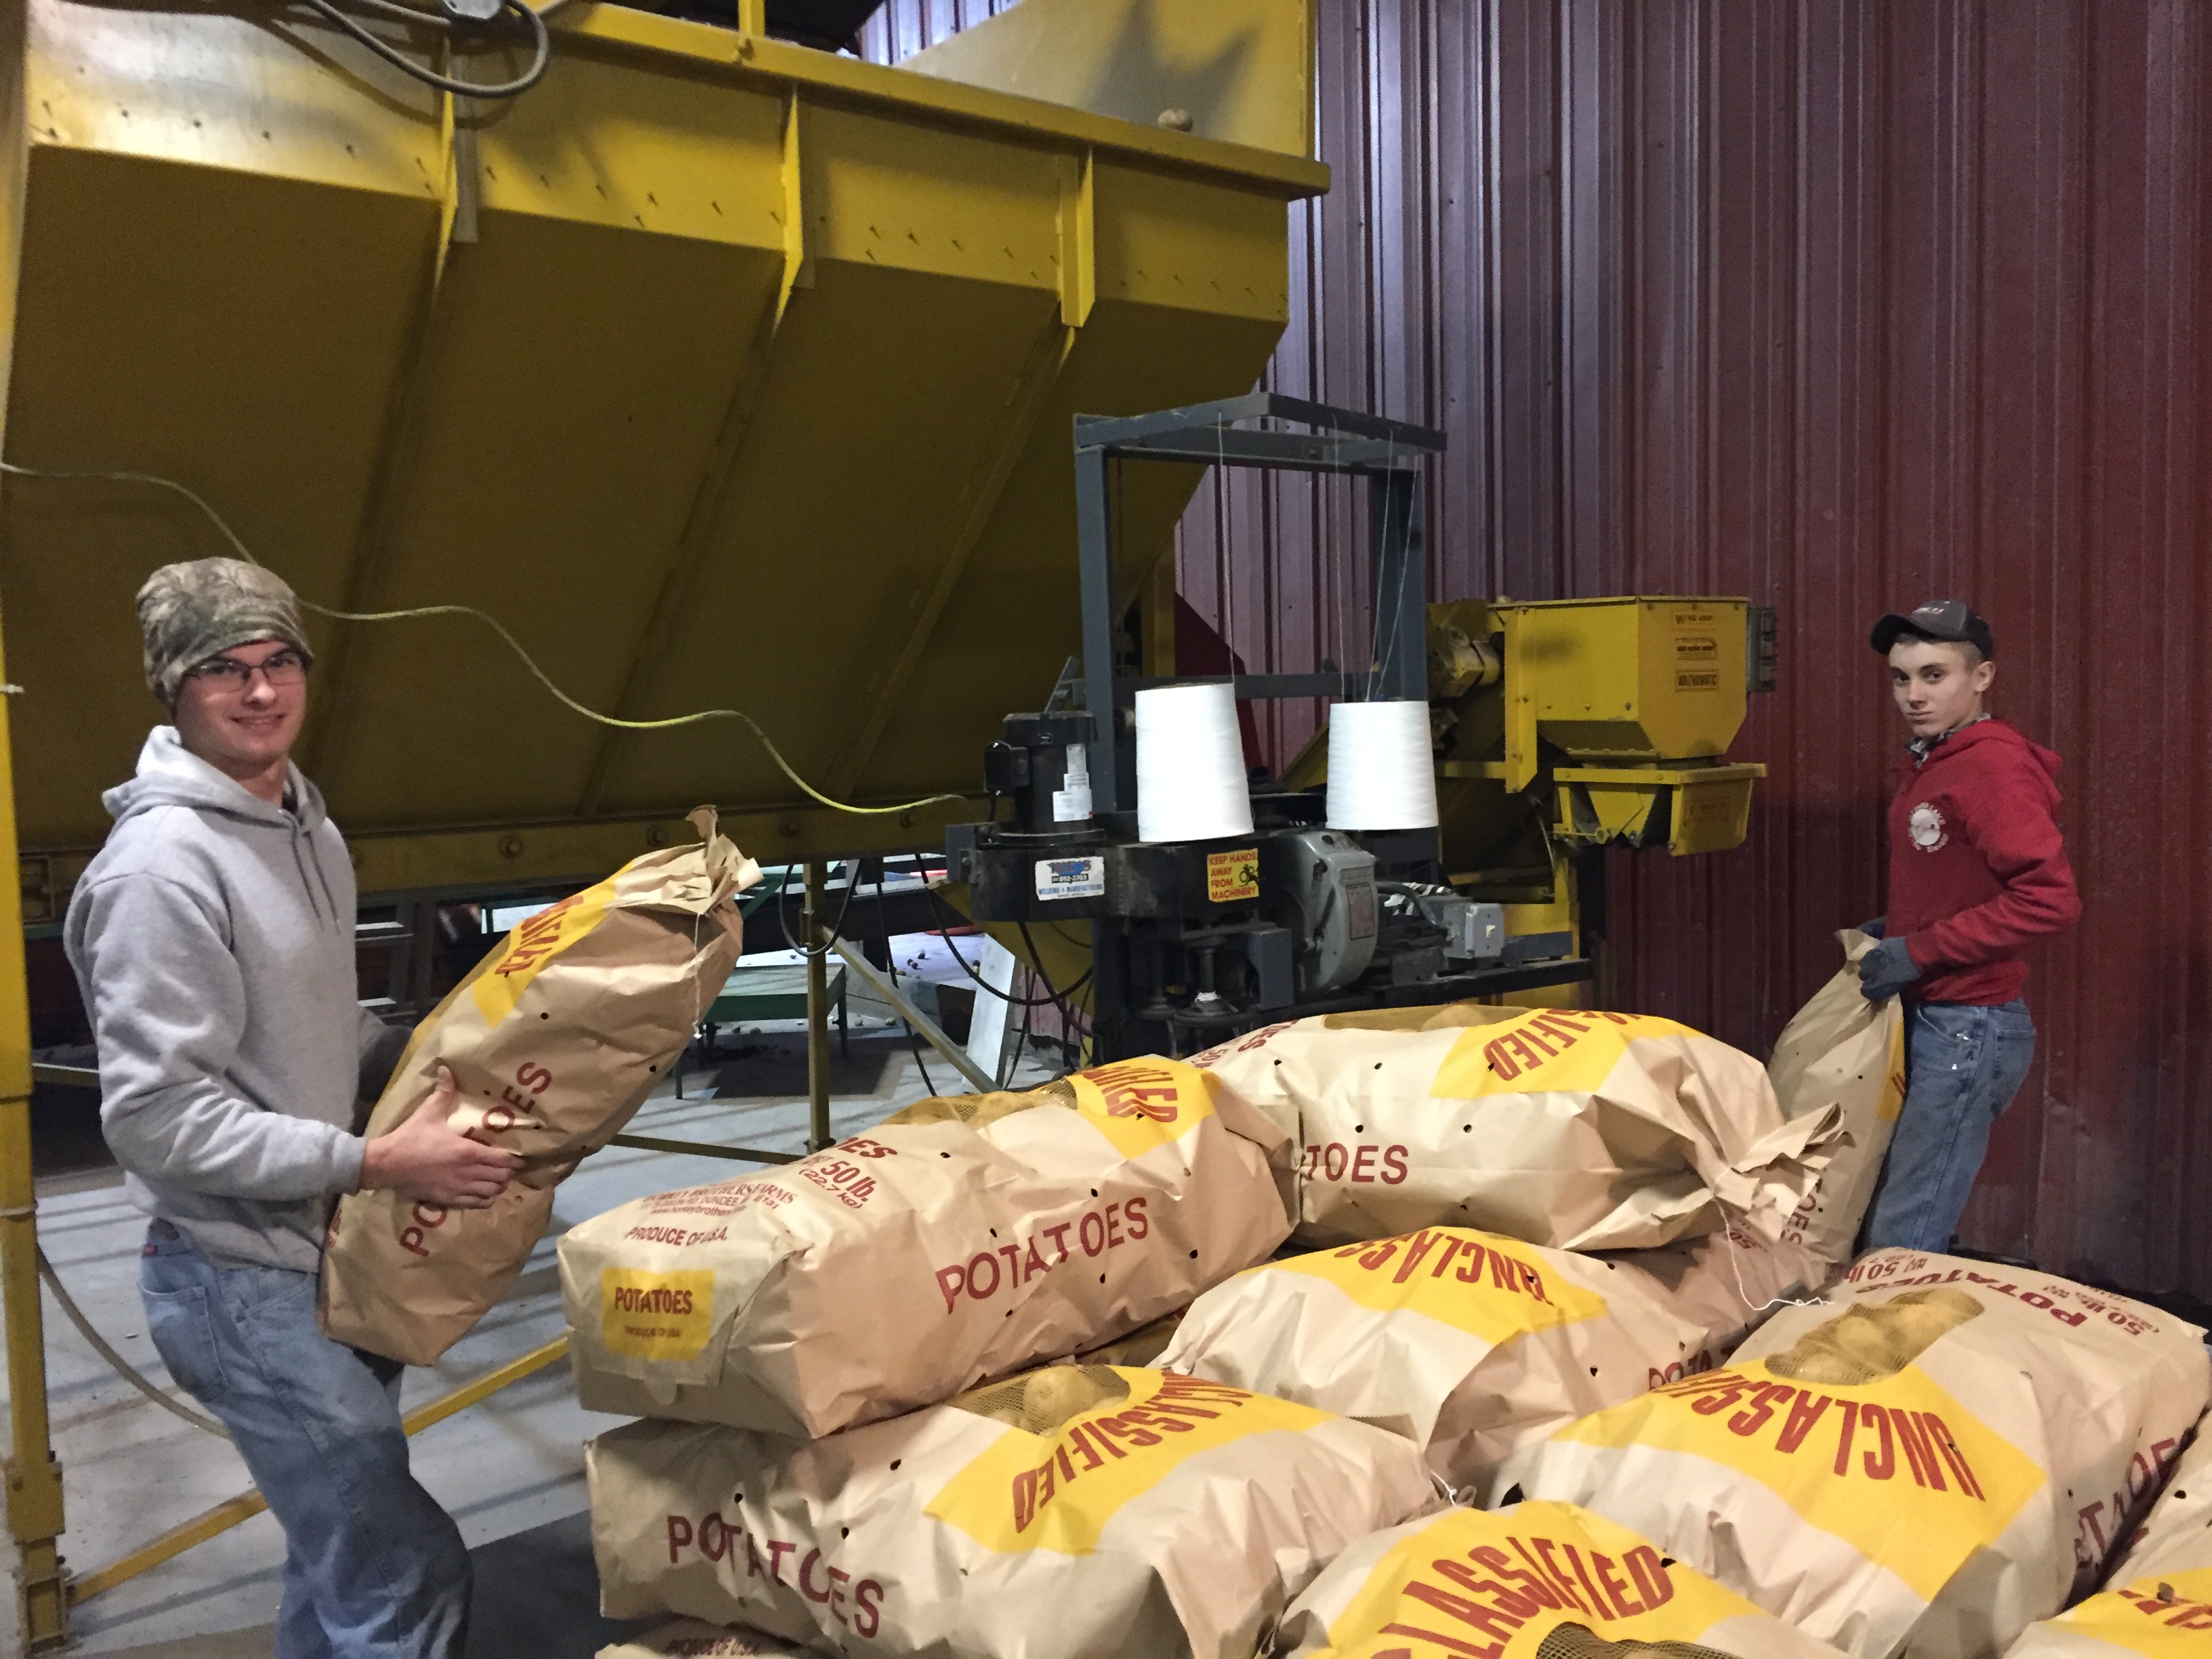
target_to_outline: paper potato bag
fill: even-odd
[[[1340,1244],[1445,1225],[1474,1228],[1551,1247],[1584,1250],[1656,1246],[1719,1227],[1726,1215],[1765,1239],[1777,1239],[1810,1191],[1839,1115],[1831,1109],[1785,1122],[1764,1067],[1747,1054],[1668,1019],[1602,1012],[1454,1006],[1375,1015],[1320,1015],[1261,1031],[1196,1057],[1231,1091],[1273,1120],[1298,1144],[1301,1244]]]
[[[1874,947],[1875,940],[1853,928],[1838,933],[1846,963],[1792,1019],[1778,1039],[1767,1070],[1784,1118],[1796,1121],[1836,1105],[1840,1131],[1811,1189],[1784,1225],[1781,1240],[1810,1249],[1827,1261],[1839,1264],[1850,1260],[1904,1101],[1906,1079],[1903,1008],[1897,997],[1872,1004],[1861,994],[1857,963]]]
[[[1146,1369],[1062,1365],[1029,1373],[908,1416],[848,1430],[804,1446],[719,1426],[643,1421],[599,1437],[586,1454],[603,1609],[615,1618],[670,1612],[747,1626],[847,1654],[927,1656],[928,1659],[1090,1659],[1125,1653],[1152,1659],[1245,1659],[1322,1565],[1358,1538],[1435,1509],[1438,1501],[1414,1447],[1382,1431],[1243,1391]]]
[[[622,1128],[684,1050],[699,1020],[722,989],[742,945],[734,894],[760,879],[758,866],[715,831],[714,812],[703,807],[691,816],[702,843],[650,853],[519,925],[417,1027],[368,1123],[371,1138],[392,1132],[433,1096],[441,1064],[459,1085],[453,1127],[522,1156],[520,1173],[489,1210],[449,1210],[385,1189],[345,1195],[334,1207],[319,1284],[323,1328],[340,1342],[412,1364],[429,1365],[505,1294],[550,1219],[553,1186]]]
[[[1511,1451],[1570,1421],[1712,1364],[1757,1319],[1747,1293],[1729,1297],[1730,1265],[1647,1251],[1607,1259],[1535,1246],[1468,1229],[1441,1228],[1262,1263],[1198,1297],[1159,1362],[1164,1368],[1272,1395],[1382,1426],[1420,1445],[1432,1471],[1463,1499],[1492,1503],[1496,1468]],[[1764,1264],[1783,1249],[1714,1235],[1698,1243],[1705,1253],[1742,1251],[1754,1283],[1767,1284]]]
[[[2145,1306],[2053,1277],[1919,1252],[1884,1249],[1863,1258],[1818,1306],[1785,1308],[1760,1327],[1724,1366],[1586,1418],[1510,1457],[1497,1479],[1528,1498],[1577,1504],[1607,1516],[1783,1620],[1863,1659],[1980,1659],[2090,1588],[2148,1499],[2136,1470],[2176,1444],[2203,1410],[2212,1383],[2202,1331]]]
[[[1377,1533],[1347,1549],[1295,1602],[1283,1621],[1276,1650],[1285,1659],[1840,1659],[1833,1648],[1794,1630],[1623,1528],[1571,1505],[1526,1502],[1498,1512],[1460,1509]]]
[[[762,1175],[644,1198],[585,1221],[563,1236],[558,1253],[574,1372],[586,1408],[723,1424],[792,1437],[813,1437],[940,1402],[978,1382],[1109,1342],[1182,1307],[1201,1291],[1268,1255],[1289,1232],[1287,1139],[1187,1063],[1153,1059],[1092,1068],[1034,1091],[926,1101],[837,1147]]]
[[[2167,1484],[2110,1570],[2106,1589],[2053,1620],[2032,1626],[2008,1653],[2007,1659],[2185,1659],[2212,1652],[2212,1441],[2199,1426],[2195,1441],[2175,1463],[2172,1448],[2150,1448],[2130,1467],[2130,1503],[2148,1495],[2171,1470]],[[2113,1505],[2105,1504],[2091,1518],[2110,1516]]]

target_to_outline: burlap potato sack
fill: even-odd
[[[2090,1588],[2149,1496],[2130,1472],[2174,1444],[2203,1410],[2212,1383],[2201,1330],[2137,1304],[2049,1276],[1917,1252],[1884,1249],[1863,1258],[1818,1306],[1780,1310],[1722,1367],[1579,1420],[1509,1458],[1497,1478],[1511,1495],[1577,1504],[1607,1516],[1784,1620],[1862,1658],[1981,1659]]]
[[[1415,1448],[1383,1431],[1232,1389],[1150,1370],[1065,1365],[1037,1370],[894,1420],[851,1429],[805,1446],[716,1426],[642,1421],[599,1437],[586,1453],[603,1608],[614,1618],[668,1611],[748,1626],[854,1655],[900,1654],[933,1659],[1098,1659],[1125,1653],[1155,1659],[1249,1659],[1265,1632],[1322,1565],[1356,1539],[1435,1509],[1438,1501]]]
[[[605,1646],[599,1650],[594,1659],[805,1659],[809,1650],[805,1645],[743,1628],[715,1626],[697,1620],[684,1619],[670,1621],[634,1639]]]
[[[1500,1511],[1455,1509],[1437,1518],[1412,1522],[1361,1540],[1339,1557],[1294,1603],[1283,1621],[1275,1652],[1286,1659],[1841,1659],[1835,1649],[1790,1627],[1623,1528],[1572,1505],[1527,1502]]]
[[[419,1025],[368,1122],[370,1137],[389,1133],[431,1097],[442,1064],[459,1085],[453,1127],[522,1155],[520,1175],[489,1210],[449,1210],[382,1189],[345,1196],[335,1206],[319,1286],[323,1328],[338,1341],[412,1364],[429,1365],[506,1293],[549,1221],[554,1186],[623,1127],[681,1054],[741,951],[741,925],[732,896],[760,879],[759,866],[717,832],[711,808],[692,813],[702,844],[646,854],[606,879],[523,921]]]
[[[1510,1452],[1570,1421],[1712,1364],[1758,1318],[1747,1292],[1730,1297],[1734,1272],[1717,1254],[1743,1250],[1755,1283],[1767,1284],[1766,1265],[1784,1249],[1711,1236],[1693,1251],[1627,1253],[1614,1260],[1546,1249],[1468,1229],[1441,1228],[1263,1263],[1199,1297],[1159,1362],[1164,1368],[1251,1389],[1384,1427],[1420,1445],[1431,1469],[1463,1499],[1493,1502],[1496,1467]]]
[[[1464,1225],[1546,1246],[1583,1250],[1655,1246],[1717,1228],[1729,1215],[1760,1237],[1777,1240],[1810,1190],[1840,1115],[1832,1109],[1785,1122],[1764,1068],[1747,1055],[1669,1019],[1601,1012],[1454,1006],[1375,1015],[1317,1016],[1261,1031],[1195,1057],[1231,1092],[1271,1118],[1299,1146],[1300,1243],[1317,1246],[1395,1236],[1425,1227]]]
[[[1149,1058],[1091,1069],[1033,1091],[927,1101],[836,1148],[774,1171],[645,1198],[571,1228],[560,1244],[562,1283],[580,1396],[589,1409],[722,1423],[787,1436],[811,1437],[942,1401],[979,1382],[1109,1342],[1182,1307],[1210,1285],[1269,1254],[1289,1232],[1287,1139],[1187,1063]]]
[[[2168,1483],[2112,1565],[2105,1589],[2052,1620],[2031,1626],[2007,1655],[2007,1659],[2194,1659],[2212,1652],[2212,1439],[2200,1425],[2188,1450],[2174,1462],[2172,1448],[2150,1448],[2130,1466],[2129,1507],[2154,1488],[2162,1475]],[[2119,1504],[2107,1501],[2085,1515],[2091,1546]]]
[[[1778,1042],[1767,1069],[1784,1116],[1793,1122],[1816,1114],[1832,1103],[1839,1110],[1839,1133],[1810,1191],[1784,1225],[1782,1242],[1806,1246],[1830,1262],[1840,1264],[1851,1257],[1859,1228],[1874,1192],[1906,1090],[1902,1001],[1893,997],[1872,1004],[1861,994],[1857,964],[1876,942],[1854,928],[1838,933],[1847,962],[1789,1023]]]

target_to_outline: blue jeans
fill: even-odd
[[[465,1644],[471,1588],[471,1565],[457,1526],[411,1475],[398,1407],[400,1364],[342,1346],[319,1328],[315,1276],[280,1267],[218,1267],[163,1221],[150,1227],[139,1271],[151,1338],[176,1382],[224,1423],[288,1541],[276,1646],[277,1659],[459,1659]]]
[[[2021,1000],[1991,1006],[1929,1002],[1907,1004],[1907,1091],[1866,1224],[1863,1249],[1900,1247],[1939,1253],[1948,1251],[1984,1157],[1990,1129],[2020,1089],[2033,1060],[2035,1030]]]

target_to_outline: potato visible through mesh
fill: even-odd
[[[1615,1643],[1600,1637],[1578,1624],[1566,1624],[1547,1634],[1537,1650],[1536,1659],[1732,1659],[1732,1656],[1703,1645],[1668,1641]]]
[[[1894,1376],[1943,1335],[1984,1313],[1982,1304],[1968,1293],[1947,1287],[1909,1291],[1877,1304],[1857,1304],[1803,1335],[1785,1350],[1767,1358],[1766,1367],[1774,1376],[1827,1386],[1855,1386]]]
[[[1078,1102],[1072,1084],[1060,1079],[1031,1091],[1000,1091],[961,1097],[926,1098],[898,1111],[884,1121],[888,1124],[909,1126],[956,1121],[975,1129],[1032,1108],[1052,1105],[1073,1110]]]
[[[977,1389],[949,1402],[958,1408],[1039,1437],[1053,1434],[1070,1418],[1109,1401],[1128,1398],[1129,1387],[1115,1371],[1103,1365],[1054,1365]]]

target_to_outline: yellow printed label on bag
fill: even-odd
[[[1316,1253],[1248,1270],[1255,1273],[1291,1273],[1322,1279],[1339,1288],[1361,1306],[1379,1312],[1408,1310],[1466,1332],[1495,1346],[1523,1334],[1603,1316],[1608,1310],[1602,1297],[1559,1276],[1518,1241],[1469,1229],[1441,1228]]]
[[[1238,1440],[1272,1432],[1304,1432],[1331,1419],[1322,1412],[1220,1384],[1164,1372],[1112,1368],[1128,1392],[1079,1412],[1042,1435],[1014,1428],[945,1484],[927,1506],[927,1514],[963,1531],[993,1552],[1046,1551],[1071,1555],[1089,1554],[1114,1516],[1194,1456]]]
[[[1459,1509],[1401,1540],[1380,1561],[1328,1631],[1330,1659],[1552,1659],[1552,1656],[1615,1652],[1600,1643],[1663,1643],[1693,1638],[1725,1620],[1758,1614],[1752,1604],[1665,1558],[1643,1538],[1600,1516],[1562,1504],[1528,1501],[1502,1513]],[[1595,1639],[1577,1643],[1577,1632]]]
[[[545,963],[590,933],[604,917],[615,895],[617,877],[611,877],[552,905],[520,923],[507,937],[496,958],[477,975],[470,988],[486,1024],[495,1027],[516,1007],[525,990]]]
[[[1882,1303],[1856,1302],[1779,1353],[1681,1381],[1567,1426],[1558,1437],[1601,1447],[1652,1447],[1704,1458],[1758,1480],[1814,1527],[1836,1535],[1930,1601],[1976,1550],[1997,1537],[2047,1478],[2030,1459],[1973,1416],[1911,1361],[1948,1330],[1982,1312],[1979,1303],[1962,1291],[1911,1291]]]
[[[610,1267],[601,1271],[602,1342],[608,1352],[641,1359],[685,1360],[696,1358],[704,1349],[711,1332],[712,1270],[682,1270],[658,1273]]]
[[[1108,1138],[1122,1157],[1133,1158],[1182,1137],[1201,1121],[1214,1115],[1211,1075],[1182,1061],[1149,1057],[1078,1072],[1070,1075],[1079,1111]]]
[[[1559,1091],[1589,1091],[1601,1086],[1617,1067],[1631,1042],[1639,1038],[1699,1035],[1690,1028],[1662,1018],[1569,1009],[1540,1009],[1505,1022],[1468,1028],[1444,1058],[1431,1091],[1434,1096],[1452,1098]]]
[[[2198,1659],[2212,1648],[2204,1633],[2212,1631],[2212,1568],[2150,1575],[2132,1581],[2124,1588],[2092,1596],[2051,1622],[2051,1629],[2069,1631],[2152,1659]]]

